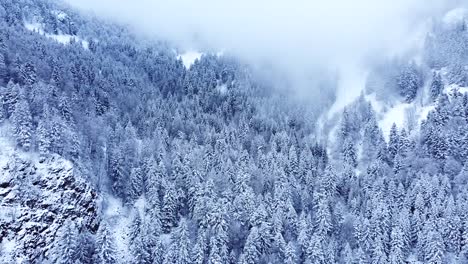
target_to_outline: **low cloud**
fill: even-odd
[[[431,17],[439,15],[457,4],[456,1],[438,0],[309,0],[238,0],[234,1],[202,0],[66,0],[71,4],[84,10],[92,10],[97,15],[130,25],[139,33],[166,39],[184,48],[192,49],[226,50],[255,65],[268,65],[280,72],[300,91],[308,92],[314,89],[312,81],[316,72],[325,69],[332,69],[343,75],[350,67],[363,69],[349,71],[358,74],[363,74],[366,63],[380,57],[409,51],[413,47],[421,42],[421,33]]]

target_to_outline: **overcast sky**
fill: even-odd
[[[267,63],[279,69],[284,74],[297,82],[297,86],[308,87],[309,74],[312,69],[325,67],[336,68],[340,73],[352,67],[354,72],[346,75],[363,74],[362,62],[390,54],[397,54],[409,50],[421,41],[424,26],[430,18],[447,10],[454,0],[294,0],[143,0],[65,0],[83,10],[92,10],[98,15],[131,25],[138,32],[146,35],[162,37],[186,48],[210,48],[216,50],[228,50],[242,58],[256,64]]]

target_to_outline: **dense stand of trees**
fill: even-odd
[[[0,77],[1,123],[10,123],[18,151],[38,151],[43,158],[56,153],[72,161],[77,169],[102,193],[112,193],[131,209],[137,201],[144,200],[144,210],[132,209],[127,260],[137,263],[400,263],[419,260],[424,263],[464,263],[468,256],[468,131],[468,96],[458,93],[448,96],[442,92],[444,81],[461,85],[466,77],[467,34],[465,27],[438,31],[427,41],[427,63],[434,73],[426,76],[427,69],[414,63],[394,63],[376,68],[369,78],[368,90],[379,94],[389,93],[407,102],[414,101],[426,80],[431,78],[430,95],[437,106],[420,127],[420,133],[409,133],[405,128],[393,126],[386,143],[371,105],[361,97],[343,111],[332,144],[328,146],[314,138],[314,120],[318,115],[305,106],[271,92],[253,77],[249,68],[226,56],[205,55],[188,70],[166,44],[139,45],[124,29],[83,18],[65,7],[67,16],[58,18],[54,9],[61,7],[47,1],[5,0],[0,3]],[[98,233],[94,234],[69,220],[64,223],[48,253],[48,260],[53,263],[114,263],[120,260],[111,226],[103,216]],[[48,34],[67,34],[89,41],[89,49],[76,42],[62,45],[23,28],[26,21],[40,22]],[[444,66],[450,69],[449,80],[443,80],[438,70]],[[219,85],[226,85],[227,91],[220,91]]]

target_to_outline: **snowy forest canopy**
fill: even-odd
[[[363,94],[322,127],[322,136],[316,135],[322,114],[318,109],[327,109],[335,102],[335,85],[333,81],[323,83],[323,97],[312,105],[300,102],[256,79],[250,67],[227,55],[205,54],[187,69],[168,43],[139,43],[128,29],[80,14],[55,1],[1,0],[0,5],[0,122],[15,142],[15,155],[36,155],[40,162],[47,162],[59,155],[73,164],[74,176],[84,180],[100,197],[97,229],[64,215],[59,229],[51,242],[42,249],[36,244],[27,244],[0,220],[2,245],[13,238],[17,247],[9,251],[0,245],[0,253],[25,263],[242,263],[466,263],[468,259],[468,91],[461,89],[468,86],[468,31],[465,20],[449,27],[438,21],[425,40],[422,61],[399,58],[384,60],[371,70]],[[424,120],[401,126],[393,125],[387,136],[379,126],[380,114],[368,99],[370,95],[406,104],[424,104],[432,107]],[[34,181],[18,177],[13,179],[21,196],[15,197],[26,206],[37,198],[41,188]],[[116,200],[125,212],[112,218],[106,213]],[[0,192],[0,206],[9,207],[8,199]],[[70,40],[68,44],[60,42],[65,36]]]

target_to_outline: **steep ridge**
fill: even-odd
[[[31,153],[23,153],[14,149],[8,138],[0,137],[1,145],[0,190],[0,242],[3,246],[0,263],[10,263],[13,259],[17,262],[40,263],[43,259],[47,259],[48,253],[55,242],[57,232],[68,219],[77,224],[79,230],[88,230],[95,233],[99,226],[99,220],[97,202],[97,193],[75,173],[72,163],[57,155],[53,155],[46,158],[40,158],[36,155]]]

